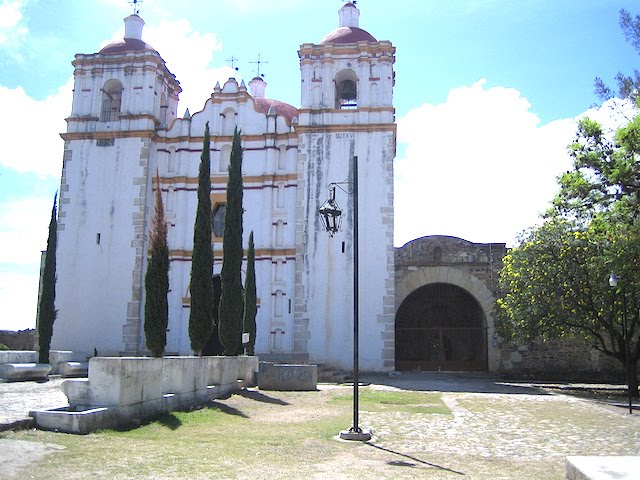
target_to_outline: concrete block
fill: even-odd
[[[88,377],[88,362],[61,361],[57,363],[56,370],[60,373],[63,378],[78,377]]]
[[[31,363],[4,363],[0,365],[0,378],[9,381],[42,380],[46,380],[51,369],[51,365],[47,364]]]
[[[577,456],[566,458],[566,478],[569,480],[629,480],[637,479],[640,471],[640,456]]]
[[[92,397],[100,402],[93,405],[102,406],[131,405],[162,398],[162,368],[163,358],[117,357],[93,357],[89,363],[89,376],[91,385]]]
[[[258,383],[258,387],[263,390],[299,391],[317,390],[317,365],[309,365],[277,364],[267,362],[259,362]]]
[[[38,352],[34,351],[12,350],[7,350],[5,351],[0,351],[0,364],[7,363],[37,363],[38,359]]]
[[[38,410],[30,411],[29,415],[34,418],[36,425],[39,429],[57,431],[66,433],[81,434],[88,434],[100,428],[114,428],[126,423],[128,421],[121,417],[113,410],[103,407],[84,409],[78,410],[71,407],[63,407],[58,409]]]

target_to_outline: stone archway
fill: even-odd
[[[395,362],[397,370],[493,370],[497,368],[498,357],[493,346],[494,329],[492,312],[495,298],[483,281],[465,271],[450,267],[422,267],[414,268],[397,281],[396,288]]]
[[[462,288],[448,283],[431,283],[415,290],[402,303],[397,311],[395,327],[396,337],[395,364],[397,370],[442,370],[483,371],[487,370],[486,318],[481,307],[475,298]]]

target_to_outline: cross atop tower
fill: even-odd
[[[263,64],[269,63],[270,62],[261,60],[261,56],[259,53],[257,61],[253,62],[250,62],[248,63],[257,64],[257,76],[259,77],[263,77],[264,75],[260,73],[260,66]]]
[[[127,2],[133,6],[133,13],[134,15],[138,15],[139,14],[139,10],[138,5],[139,4],[143,2],[143,0],[129,0],[131,1]]]
[[[232,55],[227,61],[230,65],[233,70],[238,71],[239,69],[240,68],[236,67],[236,63],[240,60],[239,59]]]

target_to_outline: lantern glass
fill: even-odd
[[[321,219],[324,228],[332,237],[340,228],[342,211],[335,200],[335,189],[333,189],[328,200],[318,209],[318,213]]]

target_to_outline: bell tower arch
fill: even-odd
[[[295,324],[295,351],[309,354],[310,361],[325,363],[330,358],[336,367],[347,369],[352,367],[353,316],[349,306],[353,301],[353,199],[350,193],[338,192],[336,198],[344,212],[343,230],[330,239],[322,229],[315,211],[328,197],[328,185],[333,182],[358,182],[360,254],[360,279],[360,303],[360,342],[368,348],[361,349],[360,364],[364,370],[390,370],[394,369],[393,160],[395,156],[396,132],[393,98],[395,50],[390,41],[380,41],[359,26],[360,11],[354,3],[346,2],[340,10],[338,28],[330,32],[318,43],[304,43],[299,50],[301,77],[301,106],[296,130],[299,138],[298,181],[296,283],[300,292],[296,297]],[[354,178],[353,157],[358,157],[358,179]]]

